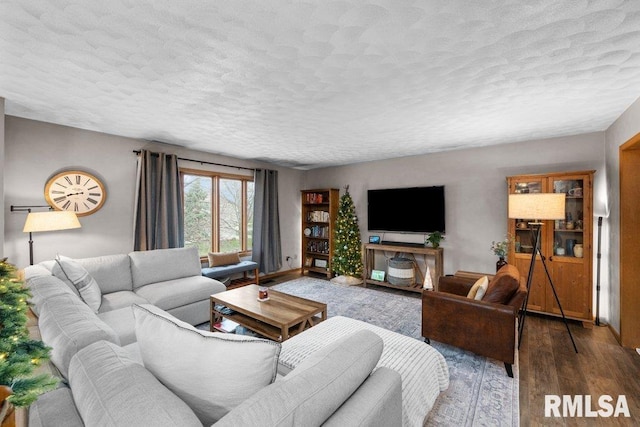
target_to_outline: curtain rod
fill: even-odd
[[[213,165],[218,166],[229,167],[239,169],[241,169],[253,171],[257,170],[254,168],[245,167],[225,164],[205,161],[198,160],[186,158],[178,157],[178,160],[188,161],[203,164]],[[133,154],[134,153],[138,155],[142,152],[139,150],[133,150]],[[156,155],[157,157],[157,153],[152,153],[152,155]]]

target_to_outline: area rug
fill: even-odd
[[[519,426],[519,410],[518,361],[513,365],[514,378],[507,377],[503,362],[490,359],[437,342],[431,343],[445,358],[449,367],[450,379],[450,387],[439,396],[425,423],[426,426]],[[319,279],[304,277],[273,286],[272,289],[298,296],[326,303],[328,307],[328,317],[340,315],[360,320],[421,340],[421,301],[418,294],[412,296],[384,290],[342,285]]]

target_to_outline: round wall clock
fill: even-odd
[[[57,210],[73,211],[79,216],[84,216],[92,214],[101,208],[106,199],[106,192],[105,187],[101,181],[92,174],[78,170],[67,170],[54,176],[47,181],[44,192],[45,198],[48,204]]]

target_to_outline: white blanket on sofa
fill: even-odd
[[[283,374],[288,373],[311,353],[347,334],[362,329],[368,329],[379,335],[383,340],[384,348],[377,367],[383,366],[396,370],[402,378],[403,427],[422,426],[438,395],[449,386],[449,371],[444,357],[431,346],[421,341],[357,320],[340,316],[335,316],[282,343],[282,348],[279,361],[279,371]]]

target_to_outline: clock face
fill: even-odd
[[[71,170],[60,173],[52,177],[47,183],[45,187],[45,198],[48,204],[58,210],[74,211],[78,216],[84,216],[92,214],[101,208],[106,198],[106,194],[104,186],[98,178],[84,171]]]

